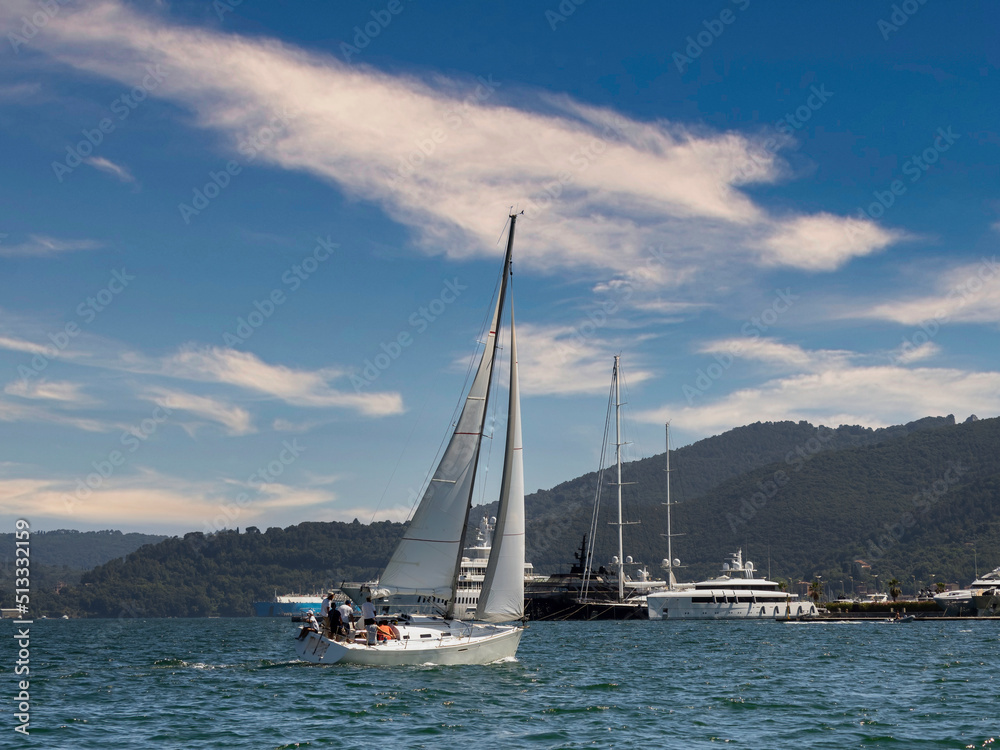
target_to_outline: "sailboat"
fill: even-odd
[[[608,417],[609,422],[613,411],[615,426],[616,473],[617,503],[617,522],[612,523],[617,529],[617,554],[610,560],[611,573],[595,580],[593,574],[593,546],[588,548],[587,557],[583,570],[584,579],[580,596],[575,600],[576,608],[563,611],[561,619],[643,619],[647,618],[646,594],[665,585],[665,581],[652,579],[647,569],[640,566],[634,577],[625,570],[628,565],[640,565],[624,554],[624,526],[631,525],[623,520],[622,501],[622,447],[621,430],[620,357],[616,355],[614,359]],[[598,493],[595,503],[591,532],[592,539],[596,536],[596,532],[603,476],[603,469],[598,479]]]
[[[446,604],[442,613],[415,614],[403,613],[391,618],[379,618],[379,631],[387,636],[364,633],[342,641],[310,630],[296,640],[296,651],[302,659],[315,663],[384,666],[438,664],[445,665],[487,664],[515,656],[523,630],[524,596],[524,490],[516,338],[512,303],[510,307],[510,356],[506,444],[493,543],[473,620],[460,620],[457,615],[460,570],[485,423],[489,405],[494,366],[499,348],[499,333],[508,293],[516,217],[512,212],[498,298],[480,361],[449,441],[406,530],[379,579],[372,597],[417,596]]]

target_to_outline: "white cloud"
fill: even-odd
[[[680,428],[705,435],[758,421],[803,420],[830,425],[859,424],[875,427],[903,423],[930,415],[1000,413],[1000,372],[969,372],[951,368],[909,367],[899,366],[922,357],[915,357],[895,365],[873,365],[864,363],[872,357],[843,351],[810,351],[774,342],[762,341],[745,348],[746,358],[784,366],[782,374],[757,386],[723,394],[726,375],[686,389],[686,399],[638,414],[638,420],[654,423],[670,420]],[[732,342],[721,342],[716,346],[706,347],[706,351],[723,351],[723,345]],[[934,350],[926,350],[922,354],[929,356]]]
[[[189,346],[162,361],[162,374],[189,380],[227,384],[275,397],[295,406],[349,408],[370,416],[382,416],[401,413],[403,409],[401,396],[396,393],[356,393],[337,390],[330,386],[330,381],[344,377],[343,371],[332,369],[313,371],[296,370],[287,367],[265,363],[252,354],[235,350],[216,347],[193,347]]]
[[[579,327],[561,326],[544,326],[524,323],[518,324],[518,361],[519,379],[522,393],[527,396],[585,394],[606,392],[610,385],[614,354],[608,343],[596,337],[589,321],[584,321]],[[629,366],[626,357],[625,372],[629,383],[636,384],[652,377],[650,372]]]
[[[27,241],[14,245],[0,244],[0,257],[47,257],[69,252],[99,248],[102,244],[91,240],[63,240],[43,235],[31,234]]]
[[[249,412],[242,408],[234,406],[218,399],[162,388],[151,388],[146,396],[147,399],[171,410],[185,411],[220,424],[225,427],[230,435],[245,435],[255,432]]]
[[[664,248],[664,268],[645,273],[646,280],[672,284],[724,258],[744,265],[763,263],[826,271],[886,246],[900,236],[867,222],[827,214],[772,217],[739,188],[749,182],[775,182],[785,171],[780,159],[751,138],[732,132],[697,131],[664,121],[642,122],[562,97],[540,96],[534,110],[516,107],[506,83],[487,78],[480,82],[395,76],[271,41],[170,24],[160,16],[142,15],[123,3],[104,1],[58,14],[32,45],[77,68],[129,84],[148,65],[159,66],[164,75],[152,95],[167,98],[195,111],[197,124],[226,136],[236,158],[264,135],[269,145],[254,148],[257,162],[308,172],[339,185],[348,194],[379,203],[394,218],[412,227],[425,247],[457,257],[495,253],[499,211],[514,203],[527,210],[531,230],[518,254],[523,265],[555,274],[584,269],[628,276],[644,263],[648,246]],[[16,0],[0,18],[11,29],[33,4]]]
[[[131,473],[115,475],[99,487],[77,494],[77,481],[20,477],[0,478],[0,516],[29,516],[35,519],[50,519],[66,525],[99,524],[117,528],[130,526],[142,528],[165,527],[182,531],[216,531],[263,521],[285,522],[281,512],[305,508],[322,513],[320,506],[334,502],[337,497],[332,492],[315,488],[302,489],[274,483],[258,486],[248,499],[240,501],[234,487],[243,483],[228,481],[196,481],[181,479],[145,469],[139,469]]]
[[[117,164],[103,157],[91,157],[84,160],[85,163],[99,170],[110,174],[114,176],[122,182],[129,183],[135,183],[135,178],[126,167]]]
[[[82,392],[82,384],[65,381],[54,381],[21,379],[7,384],[4,388],[4,393],[27,399],[44,399],[65,402],[69,405],[81,406],[95,403],[93,399]]]
[[[966,264],[943,271],[935,272],[933,276],[934,292],[921,297],[892,301],[876,305],[861,313],[862,317],[888,320],[907,325],[917,325],[926,323],[934,336],[941,324],[952,322],[980,323],[995,325],[1000,319],[1000,265],[995,256],[976,263]]]
[[[838,268],[854,257],[864,256],[883,249],[904,237],[902,233],[884,229],[873,223],[852,218],[837,217],[827,213],[800,217],[776,225],[774,231],[761,242],[766,262],[776,265],[787,265],[814,271],[830,271]]]

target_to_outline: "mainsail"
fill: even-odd
[[[511,223],[500,291],[480,363],[450,441],[424,493],[404,536],[399,543],[380,578],[378,588],[372,595],[383,597],[398,594],[418,594],[453,601],[464,540],[489,396],[489,389],[497,347],[497,333],[506,294],[513,240],[515,217],[511,216]],[[521,561],[523,577],[523,551]]]

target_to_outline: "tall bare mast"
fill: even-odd
[[[667,533],[663,536],[667,536],[668,552],[668,556],[665,567],[667,568],[667,586],[669,590],[674,590],[676,583],[673,570],[675,566],[672,550],[672,539],[674,535],[671,528],[671,507],[672,505],[670,491],[670,452],[669,429],[669,422],[665,423],[666,437],[666,466],[665,473],[667,474],[666,483],[666,501],[664,504],[667,509]]]
[[[625,565],[623,547],[623,528],[621,458],[620,417],[619,356],[615,354],[614,361],[614,367],[616,438],[617,495],[618,525],[618,579],[619,601],[624,601],[624,585]]]

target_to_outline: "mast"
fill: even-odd
[[[461,566],[461,561],[466,542],[468,521],[478,466],[484,428],[488,410],[490,388],[487,386],[479,427],[474,456],[471,466],[471,478],[468,495],[465,505],[465,514],[452,576],[451,595],[447,603],[446,618],[450,619],[454,617]],[[490,332],[493,336],[493,347],[490,360],[495,363],[500,338],[499,333],[507,290],[508,279],[510,275],[513,244],[517,214],[510,213],[510,226],[497,308],[496,330]]]
[[[666,484],[666,501],[664,504],[667,509],[667,533],[662,536],[666,536],[668,541],[668,557],[666,564],[668,578],[667,583],[668,590],[673,590],[676,586],[676,582],[673,570],[675,565],[672,550],[672,537],[684,535],[682,534],[673,535],[671,524],[671,508],[673,504],[671,500],[670,487],[670,454],[669,431],[669,422],[665,423],[666,435],[666,467],[665,471],[667,475]]]
[[[620,409],[619,366],[619,355],[614,356],[614,372],[613,376],[615,392],[616,448],[617,492],[618,528],[618,577],[619,601],[624,601],[624,578],[623,529],[622,500],[621,455],[620,420]]]

